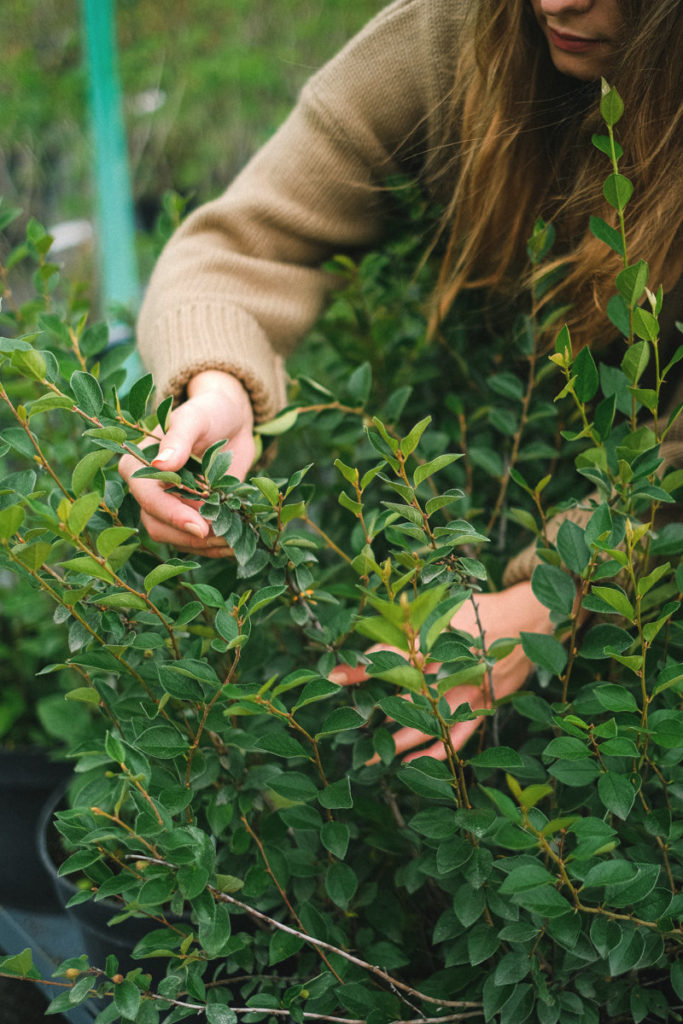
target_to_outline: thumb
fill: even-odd
[[[198,409],[188,401],[175,410],[172,414],[168,431],[163,436],[160,441],[159,452],[152,462],[154,466],[161,469],[178,470],[187,462],[195,446],[204,432],[204,425]]]

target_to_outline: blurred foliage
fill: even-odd
[[[140,220],[147,227],[156,215],[163,192],[171,188],[201,200],[221,190],[286,115],[304,81],[383,5],[381,0],[290,0],[286,4],[262,0],[180,0],[168,5],[146,0],[120,0],[117,6],[120,68],[135,202]],[[47,224],[69,217],[88,217],[91,211],[90,180],[91,153],[87,132],[87,85],[82,56],[79,4],[74,0],[3,0],[3,21],[12,31],[3,33],[3,57],[0,68],[0,193]],[[19,238],[26,223],[16,225]]]

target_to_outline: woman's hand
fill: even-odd
[[[554,629],[548,609],[539,602],[532,591],[530,581],[524,581],[500,592],[475,595],[460,608],[451,621],[452,627],[479,638],[472,650],[488,649],[497,639],[518,637],[522,631],[551,634]],[[495,701],[512,693],[523,685],[533,665],[518,644],[511,652],[492,667],[490,681],[487,674],[480,686],[469,684],[453,688],[444,695],[452,710],[468,702],[473,710],[491,707],[491,682]],[[408,754],[402,759],[409,761],[416,757],[427,755],[443,760],[445,756],[444,744],[412,728],[400,728],[394,735],[397,754]],[[330,675],[331,680],[345,686],[368,679],[365,667],[338,666]],[[470,721],[457,723],[449,730],[454,749],[460,749],[481,723],[481,717]],[[433,662],[427,666],[426,671],[433,674],[440,666]],[[433,743],[425,749],[421,746],[431,739]],[[375,647],[370,650],[389,649],[385,647]]]
[[[186,463],[191,454],[199,456],[216,441],[226,438],[233,457],[230,473],[243,480],[254,459],[253,414],[248,394],[239,380],[228,373],[212,370],[199,373],[188,384],[186,401],[175,409],[171,415],[169,428],[165,435],[159,428],[154,432],[160,439],[160,449],[152,464],[159,469],[177,471]],[[224,557],[231,552],[224,540],[214,535],[208,522],[201,517],[196,504],[169,493],[163,483],[153,479],[132,477],[142,464],[129,454],[120,459],[119,470],[141,508],[141,522],[153,540],[168,543],[179,549],[211,557]]]

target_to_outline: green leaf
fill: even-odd
[[[589,347],[585,345],[578,353],[574,360],[572,370],[576,377],[574,387],[576,396],[580,402],[585,403],[590,402],[597,392],[599,384],[599,377],[597,368]]]
[[[683,712],[673,709],[660,709],[649,715],[648,725],[652,739],[659,745],[667,749],[676,749],[683,746]]]
[[[467,938],[467,952],[470,964],[475,966],[488,960],[496,953],[500,945],[500,940],[497,933],[496,927],[485,923],[481,923],[468,931]]]
[[[600,103],[600,112],[605,124],[609,127],[613,127],[619,120],[623,114],[624,106],[620,96],[616,88],[609,86],[603,78],[602,85],[602,95]]]
[[[511,748],[503,746],[489,748],[471,758],[468,763],[473,767],[478,768],[493,768],[509,770],[517,769],[523,767],[524,761],[518,753]]]
[[[320,804],[327,809],[350,809],[353,805],[353,799],[348,776],[328,785],[323,789],[316,792]]]
[[[374,616],[358,619],[354,625],[354,630],[361,635],[379,643],[384,643],[408,651],[408,642],[405,632],[381,616]]]
[[[19,529],[24,519],[25,515],[24,509],[19,505],[11,505],[4,509],[0,510],[0,539],[10,540]]]
[[[566,615],[570,615],[576,596],[575,585],[571,577],[561,569],[555,566],[540,563],[533,571],[531,582],[532,591],[541,604],[553,611],[561,612]]]
[[[568,519],[560,525],[556,540],[556,547],[564,563],[570,571],[578,575],[582,573],[590,561],[590,552],[585,539],[584,530],[577,524]]]
[[[352,401],[361,405],[365,405],[370,394],[372,385],[372,369],[370,363],[366,361],[357,366],[346,382],[345,389]]]
[[[287,589],[284,585],[277,585],[262,588],[255,592],[250,599],[248,606],[249,614],[253,615],[262,608],[273,602],[278,597],[286,593]]]
[[[631,880],[607,886],[605,893],[605,904],[619,909],[647,898],[656,885],[662,871],[658,864],[644,863],[635,863],[636,874]],[[670,890],[668,894],[670,900]]]
[[[99,383],[95,377],[85,371],[76,371],[71,375],[70,385],[78,405],[88,416],[95,417],[99,416],[104,404],[104,397]]]
[[[335,459],[334,465],[346,480],[348,482],[352,484],[356,483],[359,478],[359,473],[357,468],[350,467],[343,463],[340,459]]]
[[[105,739],[105,751],[110,758],[117,763],[121,763],[126,761],[126,752],[125,748],[120,740],[110,732],[107,732]]]
[[[137,479],[142,478],[156,480],[160,482],[177,485],[182,484],[182,478],[180,474],[173,471],[157,469],[153,467],[149,467],[143,466],[132,474],[133,478]]]
[[[265,477],[251,477],[250,482],[258,488],[272,507],[277,507],[280,497],[279,489],[272,479]]]
[[[513,895],[543,886],[556,884],[557,878],[539,863],[529,863],[512,869],[499,887],[499,892],[504,895]]]
[[[614,738],[605,740],[600,746],[600,751],[603,756],[638,758],[641,752],[632,740],[623,736],[619,736]]]
[[[619,211],[623,210],[631,198],[633,191],[633,183],[626,177],[617,172],[610,175],[605,181],[603,185],[603,194],[608,203],[614,208]]]
[[[648,365],[650,354],[650,347],[648,341],[641,341],[633,344],[628,348],[621,362],[621,369],[632,384],[636,385]]]
[[[568,327],[565,323],[558,333],[555,342],[555,353],[564,356],[567,360],[572,360],[572,346],[570,334]]]
[[[173,404],[173,396],[169,395],[160,402],[157,408],[156,413],[159,425],[164,433],[168,431]]]
[[[188,747],[187,738],[171,725],[159,724],[147,728],[137,737],[136,746],[144,753],[152,757],[163,759],[172,759],[181,754],[186,754]]]
[[[67,526],[70,532],[74,537],[78,537],[100,505],[101,498],[99,494],[95,492],[91,492],[80,497],[74,502],[69,511],[67,518]]]
[[[334,821],[328,821],[323,824],[320,833],[321,842],[325,848],[336,857],[342,861],[345,857],[349,842],[350,836],[349,828],[345,823]]]
[[[104,449],[99,450],[88,453],[77,463],[72,473],[71,488],[74,494],[78,496],[89,486],[99,470],[108,464],[113,459],[113,453]]]
[[[428,462],[417,467],[413,475],[413,481],[416,488],[426,479],[446,466],[463,457],[460,453],[445,453],[435,458]]]
[[[633,624],[635,617],[635,612],[631,603],[622,590],[615,587],[593,586],[591,592],[596,595],[608,604],[617,613]]]
[[[37,381],[43,381],[46,376],[47,367],[46,360],[41,353],[31,348],[27,350],[13,352],[11,356],[11,362],[14,368],[24,376]]]
[[[647,284],[649,271],[648,265],[643,259],[627,267],[618,274],[616,280],[617,289],[631,311],[638,305]]]
[[[23,565],[30,569],[35,570],[39,569],[48,558],[52,549],[52,545],[48,542],[36,542],[16,546],[13,550],[14,557]]]
[[[595,216],[591,216],[589,222],[591,231],[597,238],[605,243],[619,255],[623,258],[624,254],[623,240],[619,230],[607,224],[602,218]]]
[[[381,710],[400,725],[405,727],[414,728],[430,736],[440,736],[439,724],[432,714],[425,710],[416,706],[412,701],[399,697],[387,697],[378,702]]]
[[[613,859],[609,859],[598,863],[589,869],[583,881],[583,888],[599,887],[609,884],[619,884],[633,879],[636,873],[636,869],[630,861]]]
[[[628,778],[615,772],[608,771],[601,775],[598,781],[598,794],[601,801],[607,810],[623,820],[627,819],[635,801],[636,792]]]
[[[369,655],[368,675],[391,683],[397,686],[418,692],[422,689],[424,677],[422,671],[412,666],[398,653],[387,651],[377,651]]]
[[[234,1011],[227,1006],[220,1004],[214,1003],[212,1004],[207,1004],[205,1013],[208,1024],[238,1024],[238,1018]],[[285,933],[275,932],[273,938],[278,934],[287,934]]]
[[[255,432],[261,434],[269,436],[276,436],[284,433],[289,430],[296,424],[299,414],[299,409],[292,409],[268,421],[257,424],[254,428]]]
[[[174,558],[156,567],[145,577],[144,584],[145,591],[148,593],[156,586],[185,572],[200,568],[200,564],[192,561],[184,561]]]
[[[35,979],[40,979],[41,975],[33,963],[31,949],[27,947],[21,953],[0,957],[0,972],[17,976]]]
[[[329,735],[334,735],[341,732],[360,728],[364,723],[364,719],[356,709],[349,707],[341,707],[333,710],[326,718],[323,722],[320,731],[315,735],[316,740]]]
[[[616,408],[616,395],[612,394],[601,401],[595,409],[594,418],[594,426],[600,439],[604,441],[609,435],[614,419]]]
[[[646,341],[655,341],[659,335],[659,326],[657,318],[650,312],[637,306],[633,311],[632,323],[635,334],[640,338]]]
[[[531,513],[524,509],[516,507],[512,507],[507,512],[507,518],[512,520],[520,525],[534,534],[538,535],[539,531],[536,521]]]
[[[276,930],[271,937],[269,945],[269,965],[273,966],[294,955],[299,952],[304,943],[302,938],[277,930]]]
[[[678,959],[671,964],[670,975],[671,983],[674,990],[679,999],[683,1000],[683,960]]]
[[[363,511],[363,507],[362,503],[350,498],[346,492],[341,491],[338,497],[338,501],[341,506],[345,508],[356,516],[360,516]]]
[[[576,760],[583,760],[591,756],[591,752],[586,743],[577,737],[565,736],[554,737],[547,745],[542,752],[544,757],[552,757],[575,761]]]
[[[29,418],[38,413],[49,411],[56,409],[72,409],[74,404],[72,399],[67,396],[48,393],[33,401],[28,408],[28,412]]]
[[[402,439],[400,446],[402,453],[406,457],[414,451],[418,444],[424,432],[431,422],[432,416],[427,416],[417,423],[411,430],[407,436]],[[382,426],[379,421],[373,420],[380,431],[382,434]]]
[[[491,375],[488,379],[488,386],[496,393],[504,397],[517,401],[522,401],[524,397],[524,386],[521,380],[516,374],[509,372],[502,372]]]
[[[448,628],[453,617],[463,605],[467,599],[467,594],[462,592],[455,599],[451,597],[439,602],[421,625],[426,627],[422,634],[421,645],[423,653],[430,652],[439,639],[443,635],[443,631]],[[467,562],[472,561],[460,558],[460,562],[465,561],[467,568]],[[448,642],[444,641],[445,646],[448,647]],[[417,628],[414,622],[412,628]],[[447,660],[443,657],[438,660]]]
[[[347,909],[357,890],[358,882],[356,875],[351,867],[341,861],[335,861],[328,867],[325,877],[325,889],[332,902],[343,910]]]
[[[647,576],[639,578],[636,588],[637,594],[642,597],[665,575],[670,571],[671,567],[669,561],[656,567]]]
[[[307,776],[299,772],[290,771],[269,779],[269,787],[288,800],[305,803],[319,796],[320,792]]]
[[[98,692],[92,687],[85,686],[76,688],[64,694],[64,699],[68,701],[74,701],[99,706],[101,702]]]
[[[612,657],[613,653],[621,653],[629,648],[633,642],[631,635],[624,629],[607,623],[600,623],[588,630],[581,645],[580,654],[583,658],[599,660]]]
[[[111,583],[114,577],[113,572],[105,566],[96,561],[94,558],[88,555],[82,555],[60,563],[61,566],[68,571],[82,573],[88,576]]]
[[[126,404],[133,420],[138,421],[144,417],[149,399],[154,389],[154,384],[152,374],[147,374],[135,381],[131,387],[126,399]]]
[[[504,955],[497,964],[494,974],[494,978],[497,985],[506,985],[515,984],[527,976],[531,968],[531,964],[529,956],[524,952],[512,952]]]
[[[628,339],[630,335],[630,323],[629,308],[621,295],[614,295],[608,300],[607,307],[608,318],[621,333],[624,337]]]
[[[141,997],[140,991],[132,981],[125,980],[114,986],[114,1003],[122,1017],[126,1020],[135,1021],[136,1016],[140,1005]]]
[[[533,663],[557,675],[561,674],[567,662],[567,653],[563,645],[552,636],[534,633],[521,632],[520,636],[524,653]]]
[[[409,823],[410,827],[420,834],[432,839],[444,839],[449,837],[457,831],[457,820],[452,809],[443,807],[434,807],[420,811],[411,818]]]
[[[108,558],[112,553],[117,548],[137,532],[136,528],[115,526],[104,530],[96,539],[96,544],[98,552],[103,558]]]
[[[608,683],[599,685],[593,690],[594,695],[604,709],[611,711],[618,712],[634,712],[638,711],[638,706],[634,696],[631,692],[622,686]]]
[[[124,590],[111,593],[105,596],[96,595],[96,603],[102,607],[116,609],[123,609],[146,610],[148,606],[144,599],[137,595]]]

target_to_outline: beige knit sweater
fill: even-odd
[[[394,0],[306,84],[290,117],[222,195],[190,215],[162,252],[147,290],[138,324],[138,340],[141,357],[154,376],[158,395],[181,396],[188,381],[203,369],[222,369],[240,378],[249,391],[257,420],[271,417],[285,402],[283,361],[317,317],[335,280],[320,267],[333,254],[368,248],[380,239],[386,215],[384,181],[391,172],[408,172],[428,186],[447,180],[452,136],[448,126],[449,99],[464,17],[472,0]],[[532,548],[509,566],[505,581],[529,577],[535,561]],[[677,449],[666,454],[683,465],[683,430],[679,430]],[[670,322],[674,308],[667,302]]]
[[[141,357],[154,376],[158,395],[181,394],[190,377],[205,368],[222,369],[240,377],[249,390],[257,419],[269,418],[284,402],[282,361],[318,316],[334,279],[319,267],[335,253],[367,248],[379,240],[385,218],[385,199],[380,186],[390,172],[405,171],[427,178],[447,156],[442,141],[446,136],[446,93],[453,79],[453,63],[458,50],[459,23],[468,0],[398,0],[383,11],[330,62],[308,81],[290,118],[251,161],[223,195],[190,215],[163,252],[150,281],[139,320],[138,340]]]

